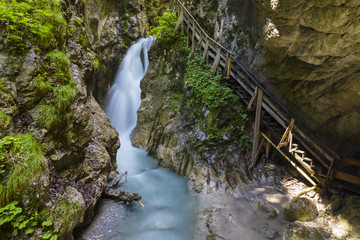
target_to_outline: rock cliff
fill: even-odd
[[[360,142],[359,109],[360,98],[359,93],[359,31],[360,3],[356,1],[287,1],[271,0],[267,1],[249,0],[236,1],[232,0],[194,0],[189,7],[209,33],[226,47],[234,52],[236,57],[241,60],[255,70],[263,84],[272,93],[299,118],[340,154],[345,157],[360,158],[357,146]]]
[[[0,146],[1,207],[16,199],[28,219],[36,219],[34,213],[47,212],[49,223],[46,227],[39,222],[41,230],[27,233],[29,237],[41,238],[45,234],[55,234],[61,239],[71,239],[74,228],[90,224],[95,205],[105,187],[110,171],[116,169],[116,152],[120,145],[117,132],[111,125],[99,103],[103,103],[104,97],[114,78],[120,62],[126,50],[136,38],[144,35],[147,27],[146,17],[137,1],[108,1],[89,0],[85,1],[48,1],[42,5],[38,1],[19,9],[16,1],[12,7],[2,3],[0,11],[5,10],[9,15],[1,13],[0,58]],[[10,239],[12,231],[6,228],[0,228],[1,238]],[[11,190],[9,179],[15,179],[15,191]],[[24,237],[26,228],[16,233]],[[12,17],[21,12],[20,20]],[[43,28],[31,24],[38,21]],[[23,169],[22,177],[17,169]],[[24,15],[34,22],[28,22]],[[16,32],[16,28],[20,29],[23,33]],[[8,27],[5,20],[13,26]],[[56,30],[51,30],[56,25]]]

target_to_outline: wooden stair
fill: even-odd
[[[354,167],[360,168],[360,161],[355,161],[341,158],[307,127],[265,89],[247,67],[239,62],[230,51],[210,37],[207,34],[187,9],[182,5],[181,1],[176,0],[175,11],[179,17],[180,24],[176,25],[176,29],[182,25],[182,29],[187,38],[187,42],[193,53],[197,48],[200,52],[202,57],[202,61],[209,64],[213,73],[221,71],[233,90],[241,99],[247,107],[248,112],[255,110],[254,140],[252,152],[252,162],[251,167],[255,164],[262,146],[265,140],[278,151],[312,184],[321,186],[325,189],[330,185],[350,190],[354,192],[360,193],[360,177],[347,172],[343,172],[337,165],[348,165]],[[262,132],[268,132],[266,135]]]

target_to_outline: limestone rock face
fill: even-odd
[[[317,214],[317,208],[314,202],[307,198],[299,197],[301,198],[295,198],[284,208],[284,212],[285,218],[291,221],[303,221],[301,222],[311,221],[316,218]]]
[[[235,188],[242,178],[246,178],[245,163],[241,146],[226,136],[221,144],[214,143],[196,123],[196,117],[193,112],[194,106],[188,106],[188,110],[179,110],[185,105],[186,99],[190,97],[191,93],[189,89],[184,88],[184,76],[187,60],[187,54],[183,49],[183,44],[173,48],[162,46],[159,42],[155,42],[149,52],[150,61],[148,70],[140,85],[142,90],[142,101],[137,113],[138,119],[136,131],[132,139],[134,145],[144,149],[157,158],[160,165],[171,169],[178,173],[188,177],[193,188],[199,192],[224,191],[229,188]],[[184,100],[173,98],[176,94],[184,96]]]
[[[343,0],[333,1],[283,1],[273,0],[269,1],[251,0],[196,0],[192,2],[191,10],[209,33],[219,41],[227,48],[234,52],[235,56],[256,71],[262,84],[301,120],[320,136],[327,144],[343,156],[356,158],[360,157],[359,151],[357,147],[360,143],[359,107],[360,101],[359,86],[360,34],[360,26],[359,22],[360,12],[360,2]]]
[[[84,23],[91,45],[97,52],[100,65],[106,67],[99,67],[95,73],[95,81],[87,81],[88,90],[93,92],[95,97],[101,104],[105,101],[105,97],[114,79],[120,63],[128,47],[141,36],[146,36],[146,31],[148,27],[146,14],[143,10],[143,6],[138,4],[139,1],[131,0],[112,1],[91,0],[85,2],[84,11]]]

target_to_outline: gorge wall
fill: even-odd
[[[292,1],[270,0],[266,1],[250,0],[195,0],[190,3],[189,8],[196,18],[206,29],[208,33],[227,48],[234,52],[235,56],[256,71],[259,78],[264,86],[301,120],[314,131],[331,147],[344,157],[359,158],[359,151],[357,147],[360,143],[359,106],[360,102],[359,59],[360,3],[354,0],[320,1]]]
[[[136,1],[40,1],[21,4],[17,2],[1,2],[0,61],[0,176],[1,208],[15,200],[27,219],[36,219],[38,225],[31,227],[35,229],[25,234],[29,227],[15,228],[17,236],[23,238],[29,237],[40,238],[46,234],[55,234],[61,239],[73,239],[72,233],[75,227],[81,227],[90,223],[96,203],[100,197],[108,179],[109,173],[116,168],[116,152],[120,145],[118,135],[99,105],[104,102],[106,93],[115,77],[120,62],[128,47],[138,38],[145,35],[148,27],[145,8]],[[9,239],[13,233],[10,224],[0,228],[0,239]],[[48,222],[46,227],[39,222],[38,213]]]

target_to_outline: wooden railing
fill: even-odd
[[[234,90],[248,107],[248,110],[255,109],[254,139],[252,153],[252,163],[249,169],[254,166],[262,147],[266,145],[266,154],[269,155],[269,146],[272,145],[312,184],[321,186],[325,189],[330,182],[334,186],[346,188],[359,193],[360,177],[336,169],[336,164],[347,164],[344,160],[331,149],[315,134],[267,91],[257,80],[248,68],[242,64],[235,58],[233,53],[220,44],[208,35],[183,4],[179,0],[175,0],[175,11],[179,18],[179,23],[176,28],[182,27],[182,30],[186,36],[188,45],[192,51],[199,50],[202,57],[202,61],[209,64],[213,73],[221,71],[231,84]],[[267,134],[261,133],[261,123],[269,130]],[[274,141],[280,141],[276,145]]]

